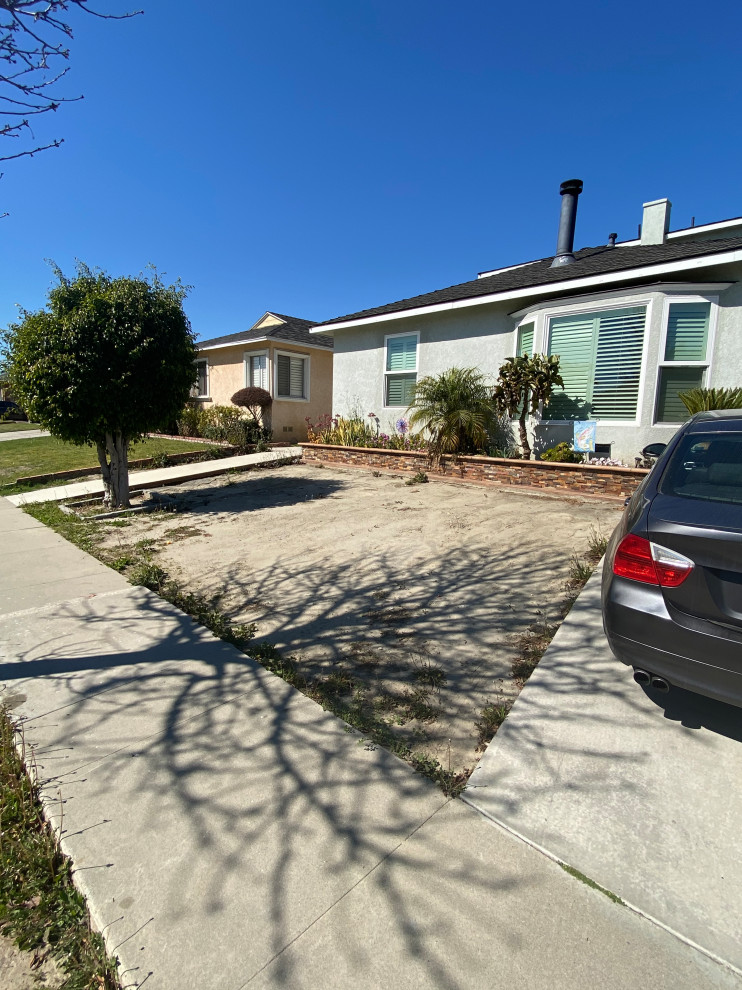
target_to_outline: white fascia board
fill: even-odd
[[[650,292],[655,292],[685,294],[698,294],[721,293],[730,287],[735,282],[713,282],[709,283],[693,282],[670,282],[668,283],[652,283],[636,286],[626,286],[608,291],[584,294],[580,297],[582,301],[587,303],[594,301],[625,297],[638,294],[645,295]],[[509,316],[518,320],[530,313],[535,313],[541,310],[550,308],[560,301],[545,301],[510,312]]]
[[[220,349],[232,347],[243,346],[249,344],[266,342],[268,338],[264,337],[262,338],[254,338],[247,340],[237,340],[211,345],[204,347],[199,347],[199,352],[204,351]]]
[[[443,303],[417,307],[396,312],[351,320],[341,321],[312,329],[312,333],[354,328],[371,324],[460,309],[535,296],[541,296],[612,285],[618,282],[686,271],[692,271],[716,265],[730,264],[742,262],[742,250],[737,250],[679,260],[663,264],[645,266],[576,279],[544,284]]]
[[[253,344],[269,342],[281,347],[295,347],[301,349],[308,348],[315,349],[332,353],[333,348],[317,344],[307,343],[282,339],[273,337],[264,337],[260,338],[252,338],[248,340],[239,340],[212,345],[205,347],[199,347],[199,352],[235,347],[240,346],[244,347]]]

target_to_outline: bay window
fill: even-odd
[[[560,356],[559,370],[564,382],[563,389],[556,390],[544,413],[545,419],[566,419],[636,420],[637,415],[646,319],[646,305],[552,317],[548,322],[548,354]]]

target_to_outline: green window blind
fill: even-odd
[[[534,323],[525,324],[518,328],[517,335],[517,349],[516,353],[519,357],[524,354],[531,356],[533,352],[534,330]]]
[[[277,393],[279,397],[306,398],[305,383],[305,359],[290,357],[286,355],[277,355]]]
[[[710,303],[672,303],[669,308],[669,312],[665,354],[665,360],[681,362],[690,361],[705,361],[706,357],[710,310]]]
[[[659,384],[657,394],[657,409],[656,422],[681,423],[689,419],[689,413],[679,397],[679,393],[703,386],[704,368],[696,367],[665,366],[660,368]]]
[[[417,367],[416,351],[417,347],[417,334],[389,338],[387,341],[386,372],[402,372],[415,371]]]
[[[412,374],[392,375],[388,375],[386,381],[386,398],[385,405],[390,406],[407,407],[412,403],[414,389],[416,382],[416,374]]]
[[[591,416],[600,419],[635,419],[637,409],[643,347],[646,312],[644,308],[635,308],[601,315],[599,319],[597,352],[593,387]]]
[[[636,416],[646,315],[644,306],[625,309],[555,318],[550,321],[549,353],[560,355],[560,373],[564,381],[564,389],[556,392],[544,415],[550,418],[632,419]]]
[[[563,390],[557,390],[545,410],[545,416],[552,419],[587,418],[586,404],[591,398],[596,336],[594,315],[555,318],[550,322],[549,353],[560,356],[560,373],[564,382]]]

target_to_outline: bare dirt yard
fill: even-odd
[[[189,589],[220,598],[220,607],[233,621],[257,624],[256,641],[267,641],[294,659],[307,679],[329,679],[336,689],[381,719],[412,749],[455,771],[475,766],[479,739],[477,722],[484,706],[508,705],[520,690],[511,667],[518,656],[518,638],[536,625],[557,619],[572,556],[586,551],[592,528],[608,536],[619,519],[621,505],[593,500],[552,496],[456,483],[406,484],[406,478],[355,470],[293,465],[166,489],[180,498],[180,513],[132,517],[106,533],[107,550],[124,553],[140,541],[155,562]]]

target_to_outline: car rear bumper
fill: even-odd
[[[714,699],[742,707],[742,645],[724,636],[709,635],[680,626],[668,612],[660,589],[619,578],[611,575],[604,585],[603,606],[604,627],[611,650],[617,658],[626,664],[665,678],[669,683]]]
[[[695,660],[674,654],[619,636],[609,634],[608,641],[614,655],[625,664],[644,670],[651,674],[663,677],[671,684],[720,701],[742,707],[742,675]]]

